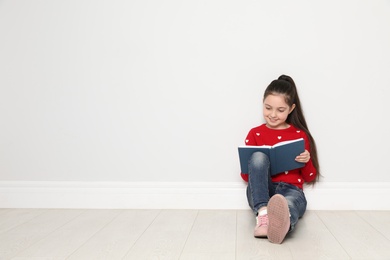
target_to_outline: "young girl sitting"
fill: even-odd
[[[246,145],[274,145],[279,142],[303,138],[305,142],[305,151],[297,156],[295,161],[304,163],[304,167],[284,172],[271,176],[269,171],[270,167],[268,157],[260,152],[253,153],[248,163],[249,174],[241,174],[242,178],[248,183],[247,190],[248,202],[256,217],[257,222],[254,232],[254,237],[268,237],[269,242],[281,244],[288,232],[293,230],[299,219],[305,213],[307,202],[303,190],[303,183],[314,183],[319,177],[319,166],[315,142],[307,126],[303,113],[295,84],[291,77],[284,75],[271,82],[264,92],[263,101],[263,116],[266,123],[250,130],[245,141]]]

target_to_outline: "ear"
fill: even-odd
[[[291,107],[290,112],[289,110],[289,114],[295,109],[296,105],[294,103]]]

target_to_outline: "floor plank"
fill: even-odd
[[[331,260],[335,259],[339,260],[350,259],[348,254],[327,228],[322,221],[314,211],[307,211],[303,217],[298,222],[294,230],[288,234],[283,244],[284,246],[288,246],[292,254],[292,259],[300,259],[304,260],[319,259],[327,259]]]
[[[380,233],[384,235],[389,241],[390,239],[390,211],[357,211],[358,215],[361,217],[372,226]]]
[[[11,211],[11,209],[1,208],[0,209],[0,216],[5,213]]]
[[[317,211],[317,213],[325,225],[352,259],[389,259],[390,253],[389,249],[390,247],[390,241],[359,216],[355,211]]]
[[[175,259],[179,259],[180,254],[188,236],[198,212],[197,210],[163,210],[156,218],[153,222],[145,231],[132,247],[124,258],[125,259],[165,259],[170,260]]]
[[[28,221],[45,212],[45,210],[39,209],[13,209],[11,210],[7,210],[1,215],[0,222],[0,233],[9,231],[10,230]]]
[[[108,259],[113,260],[118,259],[122,259],[137,240],[141,236],[156,217],[160,210],[125,210],[110,223],[97,233],[85,244],[67,259],[74,260],[81,259],[79,260],[92,259],[96,260],[101,259]]]
[[[49,234],[65,224],[79,215],[83,210],[48,210],[36,217],[4,233],[0,237],[0,259],[9,259],[14,256],[21,252],[32,245],[38,242],[44,238]]]
[[[214,210],[201,210],[199,213],[180,257],[180,259],[186,260],[191,259],[211,259],[215,260],[222,259],[226,260],[231,259],[235,259],[236,228],[236,211],[230,210],[222,210],[218,211]]]
[[[117,216],[121,212],[118,210],[85,210],[84,212],[68,223],[55,231],[42,240],[18,254],[16,259],[22,259],[24,258],[29,259],[38,258],[63,259],[71,255],[74,251],[80,247],[89,239]]]

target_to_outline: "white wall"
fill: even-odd
[[[209,0],[205,1],[153,0],[126,1],[122,0],[20,1],[0,0],[0,181],[205,182],[240,182],[236,146],[241,145],[250,128],[261,123],[261,96],[268,83],[283,73],[293,76],[297,84],[310,129],[317,141],[324,182],[390,182],[390,168],[387,147],[390,143],[388,119],[390,87],[390,1],[303,1]]]

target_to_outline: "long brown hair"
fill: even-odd
[[[310,145],[310,155],[313,165],[317,171],[316,179],[312,183],[318,181],[320,176],[320,170],[317,151],[316,143],[309,130],[304,116],[300,101],[295,83],[291,77],[286,75],[281,75],[277,80],[273,80],[266,89],[264,93],[263,100],[270,94],[276,94],[283,95],[287,104],[291,107],[295,104],[295,108],[293,110],[288,116],[286,120],[287,123],[292,125],[299,129],[304,131],[308,137]]]

